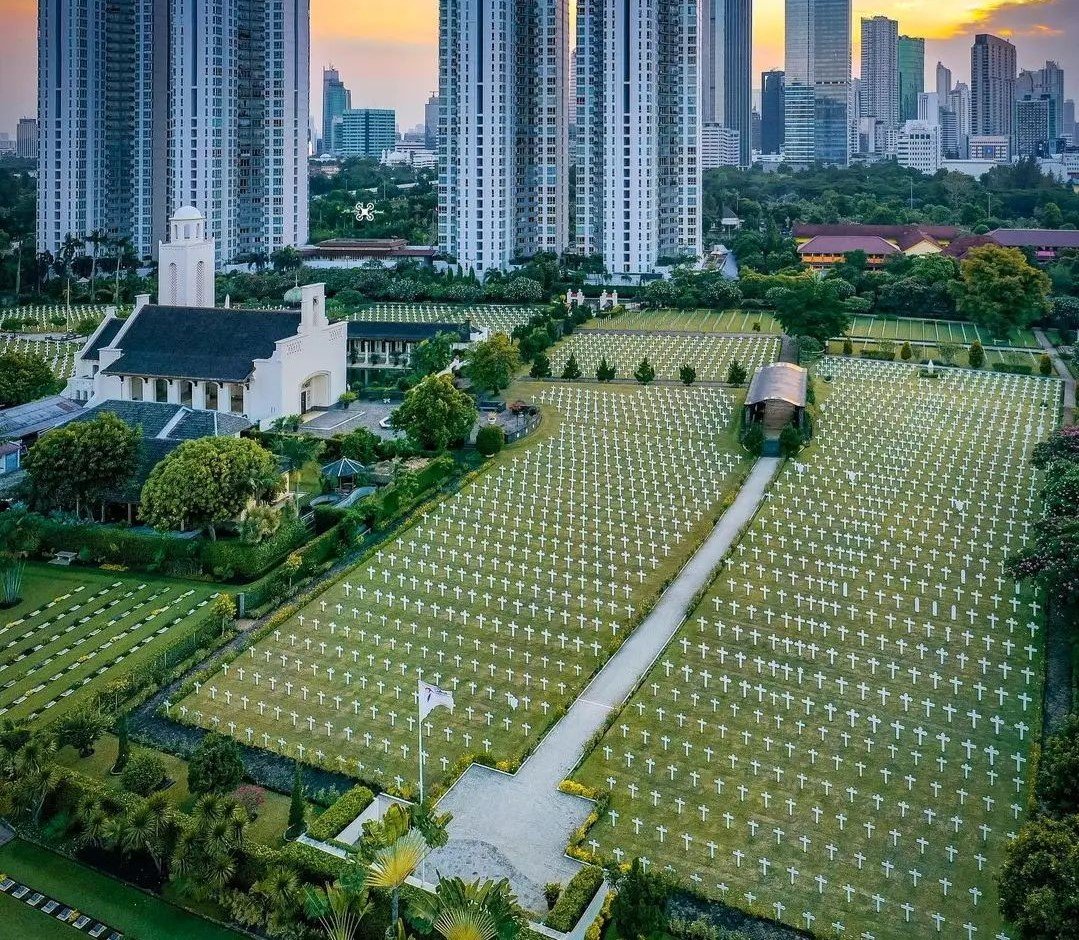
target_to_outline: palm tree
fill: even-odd
[[[84,242],[91,246],[90,291],[90,295],[91,302],[96,302],[96,270],[99,250],[101,246],[106,245],[110,240],[108,234],[104,231],[99,229],[95,229],[86,236]]]
[[[420,893],[410,906],[410,918],[422,931],[433,929],[447,940],[515,940],[522,931],[523,916],[507,880],[464,882],[461,878],[441,879],[434,894]]]
[[[321,888],[309,888],[306,895],[306,910],[308,917],[317,920],[324,930],[328,940],[354,940],[359,928],[360,923],[370,910],[371,904],[365,891],[357,896],[343,886],[338,881]]]
[[[169,800],[164,793],[155,793],[119,819],[119,826],[110,842],[117,847],[125,856],[134,852],[142,852],[151,857],[160,878],[164,872],[164,862],[167,855],[169,837],[173,824],[173,810]]]
[[[199,799],[193,810],[191,827],[183,830],[177,840],[170,870],[170,878],[184,880],[196,896],[219,897],[235,875],[239,867],[238,856],[245,843],[249,817],[241,807],[225,797],[209,794]]]
[[[77,806],[75,816],[78,827],[78,833],[74,841],[80,846],[98,846],[106,843],[111,815],[106,809],[100,798],[88,796],[82,799]]]
[[[272,452],[281,459],[285,465],[286,475],[286,489],[287,493],[292,474],[301,470],[307,463],[317,460],[324,447],[323,442],[316,438],[295,434],[285,434],[276,438],[271,445]]]
[[[387,933],[388,938],[399,920],[399,903],[400,889],[427,853],[428,847],[423,835],[415,829],[406,832],[387,845],[376,850],[369,864],[365,881],[366,887],[388,891],[391,899],[391,914],[390,927]]]

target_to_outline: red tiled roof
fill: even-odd
[[[1055,248],[1079,248],[1079,230],[1025,229],[1002,229],[990,231],[989,237],[994,243],[1007,247]]]
[[[812,238],[797,249],[800,254],[844,254],[860,250],[869,255],[894,255],[900,250],[880,236],[852,235],[820,235]]]
[[[944,254],[960,260],[966,257],[970,250],[990,244],[998,244],[987,235],[969,235],[965,236],[961,236],[953,241],[944,249]]]
[[[919,232],[930,238],[947,241],[960,236],[960,230],[954,226],[938,225],[872,225],[852,223],[818,224],[794,223],[793,233],[796,238],[810,238],[823,235],[832,236],[877,236],[887,239],[896,239],[913,232]]]

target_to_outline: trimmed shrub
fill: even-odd
[[[126,791],[141,796],[148,796],[155,792],[164,782],[166,776],[165,763],[154,751],[139,749],[129,758],[121,774],[121,784]]]
[[[567,884],[545,921],[545,925],[562,932],[568,932],[576,925],[599,889],[603,881],[603,872],[600,868],[588,866],[579,871]]]
[[[1033,375],[1033,367],[1028,364],[1022,364],[1003,362],[997,362],[992,364],[991,368],[994,372],[1019,375]]]
[[[505,435],[502,429],[496,425],[485,425],[478,431],[476,439],[476,448],[483,456],[488,457],[498,453],[505,444]]]
[[[971,368],[976,369],[980,369],[985,363],[985,355],[983,346],[979,341],[975,341],[970,347],[968,353],[968,363]]]
[[[346,792],[328,809],[310,823],[308,827],[308,834],[311,838],[324,842],[333,839],[363,811],[374,800],[374,794],[366,787],[359,785]]]

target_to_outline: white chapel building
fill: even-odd
[[[214,268],[215,246],[200,211],[190,206],[179,209],[170,220],[170,240],[160,243],[158,303],[151,303],[148,294],[137,297],[134,312],[124,320],[109,316],[90,337],[77,359],[75,373],[66,394],[91,406],[110,400],[167,402],[191,408],[242,416],[264,429],[276,419],[333,405],[346,389],[346,323],[330,324],[325,311],[324,284],[305,285],[287,292],[284,310],[249,310],[215,306]]]

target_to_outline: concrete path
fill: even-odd
[[[591,802],[556,790],[577,764],[590,738],[601,727],[609,711],[623,703],[672,638],[688,614],[691,603],[710,578],[762,502],[781,462],[775,458],[759,459],[735,499],[706,540],[659,599],[655,607],[583,691],[514,776],[476,765],[470,767],[440,801],[439,809],[453,813],[448,845],[432,854],[427,862],[428,880],[433,869],[441,875],[474,879],[480,877],[508,877],[524,908],[539,912],[544,910],[543,887],[547,881],[565,882],[581,865],[565,855],[565,847],[574,830],[584,822],[592,808]]]
[[[1076,394],[1076,383],[1069,370],[1066,363],[1061,359],[1056,349],[1042,329],[1033,329],[1034,335],[1045,352],[1049,354],[1057,373],[1064,383],[1064,425],[1073,424],[1075,420]]]

